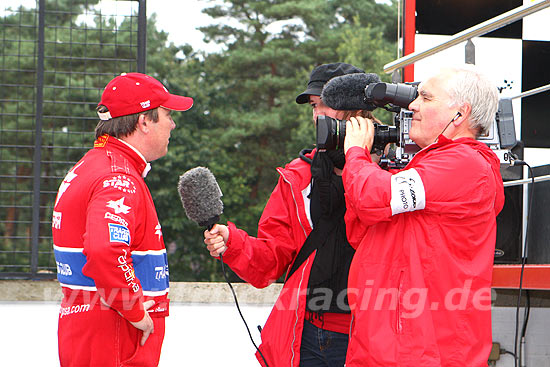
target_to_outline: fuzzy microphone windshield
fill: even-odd
[[[328,81],[324,86],[321,94],[321,98],[324,104],[335,110],[367,110],[372,111],[378,107],[374,104],[365,101],[365,88],[371,83],[376,83],[380,82],[379,75],[372,73],[353,73],[335,77]]]
[[[221,200],[222,193],[214,176],[208,168],[202,167],[195,167],[185,172],[180,178],[178,185],[178,189],[184,209],[188,218],[201,226],[211,229],[219,220],[220,215],[223,213],[223,203]]]

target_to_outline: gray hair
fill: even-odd
[[[450,106],[459,106],[468,103],[472,108],[470,116],[471,127],[477,130],[479,136],[488,133],[494,121],[498,106],[499,97],[497,88],[491,80],[472,65],[467,64],[459,67],[453,67],[442,69],[440,75],[449,73],[450,77],[446,81],[446,89],[451,99]]]

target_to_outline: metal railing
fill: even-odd
[[[12,8],[0,7],[0,278],[26,278],[35,279],[56,277],[56,269],[51,240],[51,215],[58,186],[68,170],[92,145],[96,121],[95,108],[106,82],[122,71],[145,71],[145,46],[146,25],[145,0],[131,1],[102,1],[98,8],[99,0],[79,1],[36,0],[34,8]]]
[[[550,7],[550,0],[541,0],[529,5],[525,5],[518,7],[486,21],[469,28],[454,35],[448,40],[426,50],[414,52],[384,65],[384,72],[391,73],[396,70],[416,62],[446,49],[461,43],[475,37],[483,35],[512,23],[524,17],[544,9]]]

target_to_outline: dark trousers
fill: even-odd
[[[321,329],[306,320],[304,323],[304,328],[302,336],[300,355],[300,367],[340,367],[344,366],[349,338],[347,334],[329,331]]]

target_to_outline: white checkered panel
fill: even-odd
[[[476,37],[472,41],[475,46],[475,58],[476,64],[483,72],[489,76],[498,87],[502,88],[501,97],[510,97],[521,94],[522,88],[522,41],[517,39]],[[465,42],[447,49],[415,63],[414,70],[415,81],[422,81],[442,67],[461,65],[465,63]],[[431,35],[416,34],[415,49],[419,51],[427,49],[448,40],[451,36]],[[516,136],[521,137],[521,100],[517,99],[513,101],[514,115],[516,122]]]
[[[475,46],[475,64],[494,81],[501,91],[501,97],[515,97],[525,91],[550,84],[550,7],[522,19],[511,25],[489,34],[493,37],[478,37],[471,39]],[[506,0],[494,2],[489,15],[486,4],[461,3],[449,0],[424,0],[428,3],[417,3],[417,27],[418,31],[427,30],[430,34],[416,33],[415,38],[415,51],[421,51],[442,43],[453,35],[474,25],[466,23],[460,12],[467,10],[472,16],[480,21],[486,20],[522,5],[533,3],[533,0]],[[530,97],[513,99],[513,106],[517,138],[522,140],[527,148],[525,152],[525,160],[535,166],[550,163],[550,150],[540,148],[550,148],[550,119],[548,111],[550,104],[550,90]],[[421,81],[440,67],[465,63],[465,51],[466,41],[414,64],[414,81]],[[503,9],[495,9],[498,3]],[[466,5],[466,10],[459,8]]]

